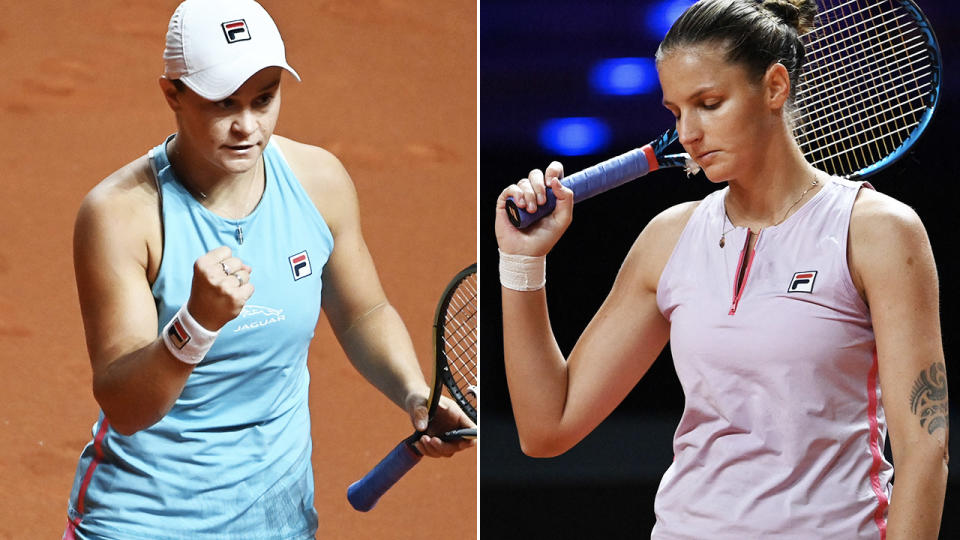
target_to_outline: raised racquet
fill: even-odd
[[[476,264],[472,264],[457,274],[447,286],[437,307],[434,324],[435,360],[434,380],[429,401],[428,415],[432,421],[444,386],[449,394],[473,422],[477,422],[479,391],[477,355],[477,323],[478,313]],[[401,442],[368,473],[348,488],[347,497],[354,509],[361,511],[367,511],[373,508],[382,495],[388,490],[407,472],[421,460],[422,456],[413,444],[425,433],[418,431]],[[440,437],[445,440],[477,437],[477,429],[470,428],[446,432]]]
[[[929,21],[912,0],[817,0],[820,7],[813,30],[801,36],[805,49],[805,64],[798,85],[795,104],[794,135],[808,162],[828,173],[850,179],[863,178],[882,170],[907,153],[928,125],[939,101],[942,65],[939,47]],[[574,192],[574,202],[581,201],[662,168],[684,166],[692,173],[700,168],[685,154],[666,154],[666,148],[678,138],[676,130],[671,129],[651,143],[569,176],[560,181]],[[547,189],[547,202],[532,213],[517,207],[511,196],[506,203],[509,220],[518,228],[525,228],[553,211],[556,201],[552,191]]]

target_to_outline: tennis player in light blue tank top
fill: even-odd
[[[177,119],[178,133],[102,181],[86,196],[77,216],[75,256],[79,297],[93,372],[93,392],[102,410],[77,466],[63,539],[254,540],[314,538],[318,528],[312,472],[307,357],[323,298],[328,320],[355,368],[409,415],[417,430],[427,430],[415,445],[427,457],[447,456],[474,444],[466,441],[444,442],[433,434],[473,424],[447,399],[427,426],[427,387],[402,320],[387,300],[360,231],[356,192],[341,164],[324,150],[272,135],[279,114],[281,70],[300,78],[286,62],[282,40],[270,16],[254,0],[185,0],[170,19],[161,89]]]
[[[264,276],[238,317],[226,324],[202,363],[195,368],[175,405],[160,422],[127,438],[118,434],[100,419],[94,427],[95,441],[87,446],[78,466],[71,502],[84,487],[84,529],[108,539],[121,528],[124,534],[156,539],[159,530],[171,538],[194,538],[201,531],[214,538],[312,538],[318,522],[313,505],[307,359],[308,348],[319,315],[322,283],[319,275],[334,246],[328,227],[272,141],[262,153],[266,174],[264,195],[253,213],[240,220],[228,220],[207,210],[178,182],[162,143],[150,152],[161,195],[164,238],[163,260],[152,288],[160,320],[165,325],[190,296],[192,275],[181,270],[215,247],[225,245]],[[101,456],[89,483],[83,486],[85,471]],[[305,254],[309,267],[300,268],[292,261]]]

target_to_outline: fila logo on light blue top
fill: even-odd
[[[293,255],[288,258],[295,281],[308,276],[312,274],[309,258],[306,250]]]
[[[817,275],[817,271],[803,271],[794,274],[789,288],[787,292],[792,293],[801,292],[812,293],[815,280]]]
[[[252,39],[251,38],[245,20],[241,19],[239,20],[229,21],[221,24],[223,31],[228,43],[233,43]]]

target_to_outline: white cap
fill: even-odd
[[[164,54],[165,78],[178,79],[206,100],[219,101],[231,95],[248,79],[263,68],[275,66],[286,69],[299,81],[300,77],[286,62],[284,44],[273,20],[260,4],[252,0],[186,0],[179,5],[169,23]]]

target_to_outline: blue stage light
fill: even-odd
[[[601,61],[596,64],[592,70],[590,76],[591,84],[596,91],[603,94],[622,95],[630,95],[645,94],[653,92],[658,88],[658,78],[654,59],[649,58],[614,58]]]
[[[661,0],[650,7],[647,13],[646,26],[655,39],[659,40],[663,38],[669,30],[672,25],[688,7],[695,3],[695,0]]]
[[[559,155],[571,156],[591,154],[601,149],[608,144],[611,136],[609,127],[600,119],[589,117],[570,117],[549,120],[542,125],[539,132],[539,140],[541,145],[548,150]]]

